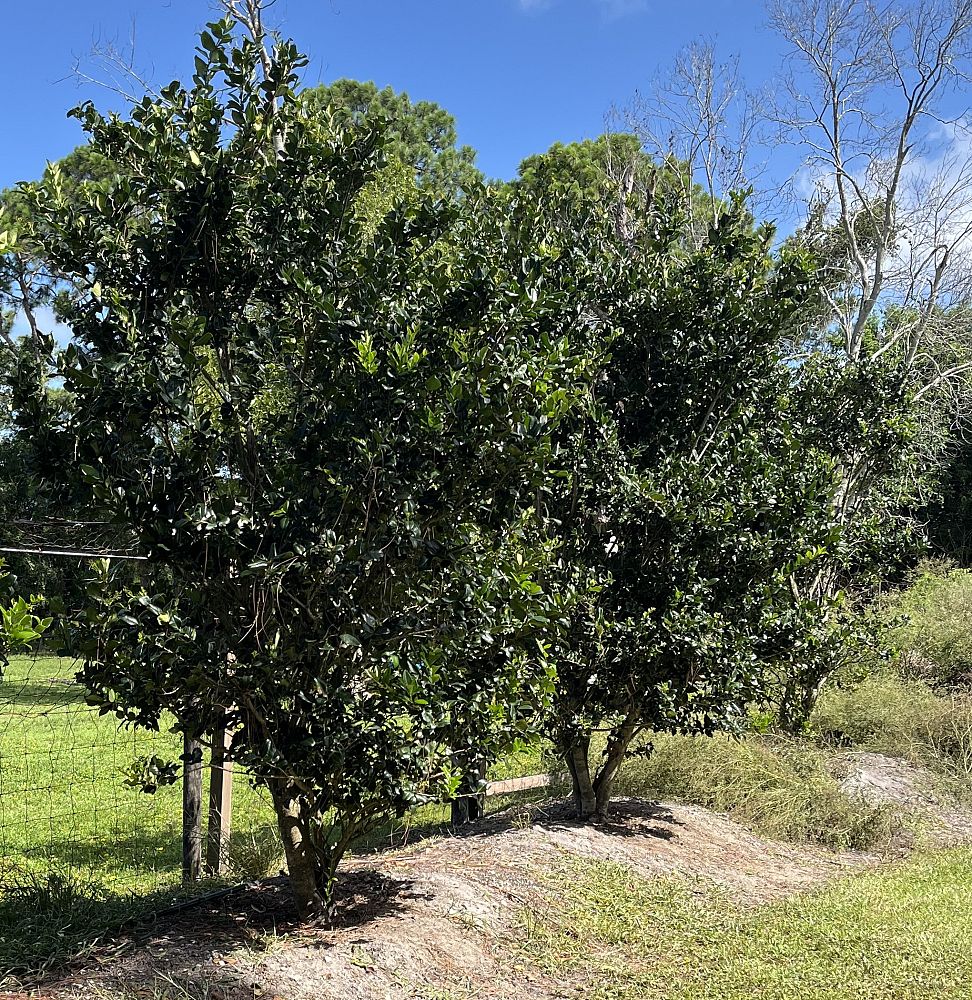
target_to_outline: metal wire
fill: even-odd
[[[180,740],[172,734],[132,730],[86,703],[83,690],[75,680],[76,663],[52,656],[13,657],[0,682],[0,888],[46,877],[74,873],[110,893],[137,896],[180,885],[181,873],[181,793],[178,785],[160,788],[153,796],[125,783],[139,768],[141,761],[153,755],[172,760],[178,757]]]

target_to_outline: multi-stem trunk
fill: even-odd
[[[565,758],[572,780],[574,805],[578,818],[589,821],[599,821],[608,817],[615,779],[626,754],[632,742],[641,730],[637,714],[632,712],[621,724],[611,731],[606,747],[599,760],[599,766],[592,766],[590,750],[590,733],[576,734],[565,748]]]
[[[575,738],[565,750],[565,759],[571,776],[573,788],[573,802],[578,818],[583,819],[593,818],[597,809],[597,800],[591,775],[590,756],[590,735],[583,735]]]

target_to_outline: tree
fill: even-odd
[[[705,222],[695,229],[702,239],[711,227],[717,224],[732,193],[751,189],[759,171],[752,159],[760,120],[758,96],[746,89],[740,74],[738,56],[720,60],[712,41],[696,41],[677,53],[669,74],[658,79],[651,90],[637,94],[619,116],[638,140],[644,154],[660,162],[680,165],[672,179],[681,183],[683,197],[690,203],[692,216]]]
[[[99,605],[78,627],[82,680],[95,704],[139,725],[155,727],[166,710],[192,738],[225,724],[234,733],[228,754],[270,789],[300,916],[327,912],[336,865],[352,839],[391,813],[451,794],[474,756],[496,752],[529,727],[551,691],[546,635],[564,615],[564,596],[538,583],[554,558],[540,513],[550,488],[557,427],[587,389],[590,359],[572,345],[577,315],[543,294],[544,235],[529,210],[512,219],[492,209],[499,195],[483,190],[451,206],[431,196],[405,202],[372,227],[355,212],[356,199],[384,164],[380,129],[336,114],[307,115],[295,82],[301,59],[291,43],[235,38],[228,18],[203,32],[191,87],[174,83],[133,107],[129,118],[101,117],[90,104],[76,110],[94,149],[120,168],[110,190],[83,185],[80,208],[66,197],[60,171],[24,191],[44,259],[74,290],[68,316],[75,339],[51,369],[73,398],[66,420],[47,430],[76,448],[77,462],[61,470],[130,530],[145,558],[142,587],[120,584],[108,563],[97,565]],[[20,420],[45,426],[42,386],[34,409],[26,395]]]
[[[346,116],[363,125],[382,125],[386,135],[386,152],[392,172],[400,164],[412,171],[418,188],[452,198],[464,190],[482,183],[482,175],[474,165],[475,151],[468,145],[457,146],[457,133],[454,118],[436,103],[428,101],[412,102],[406,92],[397,93],[390,87],[379,89],[374,83],[340,79],[329,85],[321,85],[303,92],[302,99],[309,112]]]
[[[611,132],[593,139],[567,144],[555,143],[546,152],[528,157],[519,165],[518,178],[509,185],[515,191],[545,203],[549,210],[555,206],[561,225],[578,228],[594,225],[606,213],[612,221],[618,237],[630,243],[635,239],[637,230],[646,217],[647,206],[657,199],[685,203],[686,192],[692,185],[686,174],[685,165],[671,158],[656,161],[641,148],[641,140],[633,134]],[[695,218],[691,212],[686,222],[686,232],[692,228]]]
[[[923,513],[926,519],[929,540],[934,550],[966,569],[972,568],[972,447],[967,439],[960,439],[950,447],[934,493]]]
[[[821,294],[816,308],[809,310],[793,344],[794,366],[815,425],[826,424],[842,479],[835,506],[845,543],[806,585],[826,598],[843,586],[866,592],[875,576],[889,576],[914,559],[921,533],[916,513],[925,506],[951,437],[962,423],[972,381],[972,346],[967,305],[972,288],[966,250],[971,233],[969,189],[972,170],[962,113],[950,114],[952,96],[967,82],[972,56],[972,5],[964,0],[920,0],[877,7],[862,0],[839,4],[826,0],[780,0],[770,7],[773,25],[789,46],[786,74],[773,115],[780,141],[792,143],[804,154],[804,171],[813,187],[804,225],[795,238],[812,249],[819,263]],[[823,663],[819,672],[804,675],[784,698],[783,712],[801,725],[830,669]]]
[[[615,775],[626,753],[646,729],[706,732],[739,724],[748,702],[764,700],[795,661],[824,654],[828,638],[827,609],[797,593],[791,582],[811,571],[833,540],[833,467],[825,453],[801,447],[780,340],[812,289],[812,266],[800,252],[771,256],[772,229],[755,226],[741,199],[735,199],[702,243],[684,240],[690,205],[659,198],[649,205],[634,243],[620,238],[609,216],[581,231],[564,229],[558,251],[582,244],[590,262],[580,297],[591,316],[602,316],[612,331],[609,352],[596,380],[596,407],[565,444],[573,465],[557,507],[565,563],[581,590],[592,582],[588,597],[571,616],[571,628],[557,649],[558,672],[552,735],[566,757],[579,816],[596,819],[607,814]],[[593,733],[606,733],[603,755],[592,756]]]
[[[18,372],[25,376],[52,344],[45,320],[50,310],[57,316],[61,298],[67,294],[64,275],[53,273],[30,238],[32,219],[23,193],[14,188],[0,193],[3,215],[0,227],[22,234],[15,244],[8,239],[0,258],[0,341],[0,521],[4,545],[32,550],[73,550],[96,547],[123,548],[116,529],[95,522],[103,517],[98,511],[84,508],[75,492],[54,486],[49,470],[72,460],[71,454],[57,454],[48,436],[20,431],[12,417],[16,402],[13,391]],[[84,572],[82,561],[34,554],[11,555],[8,569],[23,591],[43,593],[52,601],[79,610],[83,602]],[[83,145],[57,163],[65,198],[80,205],[80,190],[100,185],[105,191],[116,171],[109,162]],[[47,394],[47,405],[56,410],[71,405],[63,391],[53,387]],[[14,335],[14,318],[19,314],[26,328],[26,335]]]
[[[841,332],[843,349],[849,361],[895,353],[903,367],[921,375],[919,392],[926,393],[971,367],[964,358],[958,371],[923,368],[932,361],[928,344],[948,336],[947,314],[940,307],[968,300],[970,274],[962,250],[971,233],[969,184],[972,159],[965,152],[963,117],[948,115],[948,96],[966,80],[972,54],[972,5],[964,0],[921,0],[878,8],[861,0],[840,4],[827,0],[780,0],[771,9],[773,24],[792,49],[782,102],[777,114],[783,138],[807,150],[807,166],[817,186],[815,206],[819,219],[831,222],[843,240],[842,252],[830,258],[835,278],[826,291],[831,316]],[[869,322],[887,300],[908,311],[908,319],[869,337]]]
[[[972,6],[964,0],[900,0],[877,6],[865,0],[772,0],[770,20],[787,45],[783,76],[761,102],[770,142],[793,147],[800,161],[793,186],[795,238],[817,260],[819,293],[805,305],[801,321],[787,327],[794,397],[804,413],[802,434],[807,447],[827,449],[839,468],[841,486],[835,495],[835,515],[842,537],[816,571],[793,584],[826,603],[843,589],[866,598],[877,578],[892,576],[913,562],[920,546],[921,518],[951,436],[961,429],[972,383],[972,350],[967,305],[971,288],[968,264],[970,159],[964,113],[954,100],[967,81],[972,53]],[[734,61],[719,63],[710,44],[700,44],[680,56],[672,73],[646,101],[636,102],[629,118],[649,151],[676,149],[715,205],[728,190],[752,184],[751,150],[759,136],[752,98],[740,84]],[[800,726],[829,670],[823,660],[812,670],[798,670],[784,697],[780,712]]]

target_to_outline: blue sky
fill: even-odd
[[[489,176],[510,177],[523,157],[554,143],[598,135],[611,104],[625,102],[638,87],[646,87],[682,46],[702,36],[713,38],[722,52],[739,54],[746,77],[762,83],[775,70],[780,45],[766,26],[763,4],[746,0],[578,0],[277,0],[270,18],[312,58],[304,80],[310,84],[348,76],[407,90],[412,97],[438,101],[456,117],[461,140],[478,149],[480,166]],[[195,34],[214,14],[211,0],[10,0],[2,18],[6,43],[0,73],[0,188],[39,175],[46,161],[66,154],[82,139],[76,123],[64,117],[70,106],[90,96],[102,109],[118,106],[118,98],[102,89],[79,85],[72,72],[77,61],[92,74],[98,73],[89,56],[93,43],[106,40],[126,47],[134,29],[136,66],[156,84],[189,75]]]

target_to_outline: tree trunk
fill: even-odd
[[[296,788],[285,779],[270,779],[270,789],[282,838],[292,891],[300,920],[307,921],[329,915],[329,879],[325,870],[324,860],[315,848],[309,833],[307,817],[301,815],[301,804]]]
[[[596,815],[598,819],[604,819],[608,816],[614,780],[628,750],[635,737],[641,729],[634,716],[629,716],[624,722],[611,736],[604,757],[604,762],[594,780],[594,788],[596,799]]]
[[[578,818],[584,820],[593,818],[597,811],[597,799],[591,775],[589,754],[590,748],[590,736],[585,736],[572,743],[565,753],[566,762],[572,778],[574,804]]]
[[[784,731],[793,735],[805,733],[812,713],[821,690],[832,671],[828,671],[822,675],[811,678],[791,678],[785,686],[779,705],[779,722]]]

